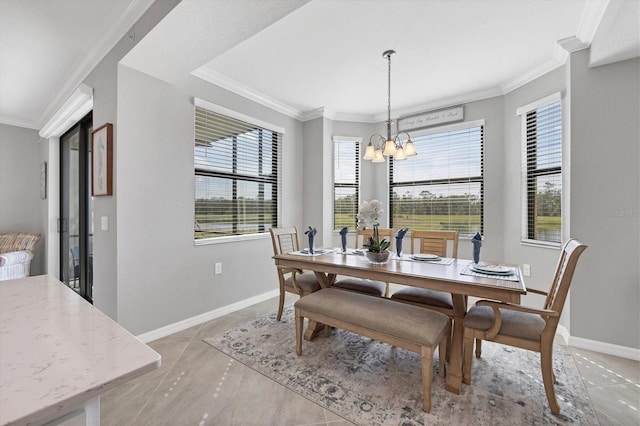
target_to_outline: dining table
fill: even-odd
[[[398,258],[394,253],[387,263],[374,265],[356,251],[348,250],[344,253],[339,249],[327,249],[312,255],[303,251],[274,255],[275,266],[313,271],[322,288],[331,287],[338,276],[349,276],[452,293],[454,311],[453,330],[445,388],[452,393],[459,394],[462,385],[464,317],[466,313],[468,296],[520,304],[521,296],[527,293],[522,273],[517,266],[513,266],[513,275],[509,277],[474,273],[470,268],[473,260],[461,259],[451,259],[447,262],[434,262],[414,260],[408,254]],[[323,327],[321,324],[311,321],[305,333],[305,339],[312,340]]]

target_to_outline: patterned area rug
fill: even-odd
[[[303,341],[303,355],[299,357],[295,355],[295,330],[292,307],[287,307],[281,322],[277,322],[275,313],[214,337],[203,339],[207,343],[267,377],[345,418],[359,425],[455,425],[463,424],[500,425],[566,424],[597,425],[598,421],[584,385],[571,355],[564,347],[557,345],[554,349],[554,371],[557,379],[556,392],[561,409],[560,416],[554,416],[548,407],[541,376],[539,354],[484,341],[482,357],[473,361],[472,385],[463,385],[460,396],[444,390],[444,380],[437,375],[438,362],[436,350],[434,365],[434,381],[432,385],[432,408],[430,413],[422,412],[422,388],[420,358],[417,354],[335,328],[327,339],[322,332],[313,342]]]

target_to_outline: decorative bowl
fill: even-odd
[[[388,250],[387,250],[380,252],[376,252],[366,251],[365,253],[368,260],[371,264],[376,264],[378,265],[387,263],[389,259],[390,253]]]

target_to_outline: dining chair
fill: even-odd
[[[334,284],[335,287],[380,297],[388,297],[389,293],[389,283],[378,281],[363,279],[348,277],[339,277]],[[373,234],[373,229],[356,229],[355,247],[361,249],[368,240]],[[387,238],[391,243],[393,240],[393,230],[389,228],[378,228],[379,239]]]
[[[448,257],[457,258],[458,244],[458,231],[422,230],[414,230],[411,235],[411,250],[412,254],[422,253],[425,254],[433,254],[443,257]],[[391,295],[391,299],[400,302],[419,306],[437,311],[446,314],[449,318],[451,327],[454,316],[453,301],[450,293],[433,290],[414,287],[406,287],[395,292]],[[447,255],[449,243],[451,243],[451,254]],[[447,347],[451,348],[451,335]]]
[[[471,376],[473,339],[476,338],[476,358],[481,356],[481,341],[486,340],[534,351],[539,352],[543,382],[546,394],[552,413],[556,415],[560,413],[560,408],[555,396],[554,386],[555,378],[553,371],[553,343],[557,327],[579,257],[587,246],[572,238],[563,247],[549,291],[545,292],[528,288],[528,292],[546,295],[546,299],[542,309],[538,309],[502,302],[483,300],[479,301],[469,310],[464,320],[464,356],[463,379],[465,384],[470,384]]]
[[[277,269],[280,290],[277,320],[281,320],[284,304],[285,292],[289,292],[297,294],[301,297],[312,293],[319,290],[321,286],[313,272],[305,272],[299,269],[282,267],[278,266]],[[288,227],[270,228],[270,232],[272,240],[274,255],[285,254],[299,250],[299,244],[297,228],[294,226],[286,226]]]

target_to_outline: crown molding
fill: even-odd
[[[260,93],[249,87],[241,84],[234,80],[214,71],[204,65],[191,73],[194,76],[210,83],[216,85],[241,96],[279,112],[285,115],[301,121],[305,121],[303,118],[306,113],[268,96],[264,94]]]
[[[554,58],[538,66],[521,76],[508,82],[504,83],[500,86],[502,94],[504,95],[529,83],[549,72],[554,70],[562,66],[567,61]]]
[[[95,43],[95,47],[84,56],[82,60],[70,67],[71,71],[66,77],[62,79],[64,82],[56,93],[52,96],[50,101],[46,104],[36,120],[39,129],[48,121],[49,121],[55,112],[61,105],[72,93],[75,88],[84,81],[89,74],[107,55],[142,16],[152,4],[154,0],[133,0],[122,15],[109,26],[109,30]],[[132,41],[135,39],[135,32],[130,37]]]
[[[322,107],[310,111],[302,112],[299,119],[304,122],[316,119],[317,118],[324,117],[333,120],[335,119],[335,114],[331,113],[328,108]]]
[[[609,6],[610,0],[602,0],[600,1],[589,1],[587,2],[580,22],[576,34],[577,38],[584,41],[587,45],[590,45],[601,22],[606,11]]]
[[[35,123],[31,121],[23,120],[19,120],[12,117],[6,116],[0,116],[0,124],[10,125],[12,126],[26,128],[30,129],[39,130],[39,126]]]
[[[589,44],[584,42],[579,38],[575,36],[571,36],[560,40],[559,39],[557,43],[567,52],[571,53],[586,49],[589,47]]]
[[[93,106],[93,89],[82,83],[60,107],[53,115],[49,121],[43,126],[39,132],[40,137],[47,139],[53,137],[59,137],[76,123],[84,116],[92,110]]]

